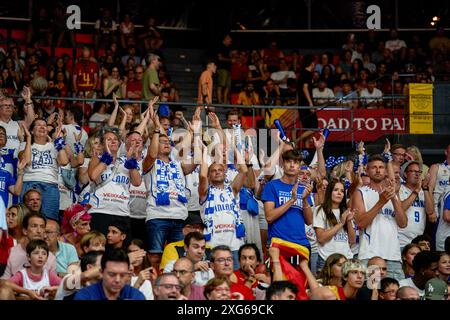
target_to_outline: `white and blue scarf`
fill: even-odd
[[[185,182],[181,174],[179,167],[176,162],[170,161],[168,165],[163,161],[159,159],[156,159],[156,185],[157,189],[156,200],[156,205],[165,206],[170,205],[169,190],[169,181],[170,179],[169,174],[171,174],[171,178],[175,183],[176,188],[178,195],[178,201],[183,203],[187,203],[187,199],[185,193]]]
[[[206,230],[204,232],[205,240],[210,241],[212,237],[214,230],[214,219],[215,205],[214,192],[211,190],[216,188],[213,186],[208,186],[208,194],[206,206],[204,212],[204,217],[206,226]],[[236,199],[230,186],[224,188],[224,190],[232,201],[231,210],[235,217],[235,233],[237,238],[245,238],[245,227],[239,212]]]

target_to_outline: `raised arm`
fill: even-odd
[[[117,96],[114,92],[113,94],[113,98],[114,108],[109,119],[108,120],[108,126],[112,127],[113,125],[114,127],[115,123],[116,120],[119,107],[119,104],[117,100]]]
[[[25,116],[25,120],[24,121],[27,128],[29,128],[30,124],[34,121],[35,117],[35,115],[34,106],[31,97],[31,92],[29,88],[25,86],[24,86],[21,94],[25,102],[24,105]]]
[[[324,146],[325,142],[325,138],[323,134],[321,132],[320,135],[319,140],[314,137],[312,137],[317,154],[318,166],[318,171],[319,173],[321,178],[326,176],[326,170],[325,161],[323,153]]]
[[[142,181],[140,172],[139,172],[138,168],[138,164],[136,159],[139,158],[139,152],[135,145],[137,143],[133,142],[132,143],[127,153],[127,160],[126,160],[124,165],[129,171],[130,178],[130,182],[133,186],[138,187],[140,186]]]
[[[23,159],[26,163],[26,165],[30,165],[31,163],[31,144],[32,146],[31,139],[31,135],[26,126],[22,121],[21,124],[22,130],[25,136],[26,146],[25,144],[25,149],[18,154],[20,160],[22,160]]]
[[[95,155],[93,155],[89,164],[88,171],[89,178],[92,182],[93,180],[95,183],[102,173],[106,170],[107,166],[111,164],[113,160],[113,155],[112,157],[107,141],[105,144],[106,150],[100,158]]]
[[[143,172],[145,173],[152,167],[158,156],[159,146],[159,138],[161,130],[161,127],[158,116],[154,111],[152,107],[149,111],[150,113],[150,117],[152,120],[154,124],[155,128],[147,154],[143,162]]]
[[[239,151],[235,148],[235,154],[237,158],[238,169],[239,173],[238,174],[234,179],[231,185],[232,188],[235,195],[237,195],[240,191],[244,185],[247,176],[248,170],[246,163]]]
[[[199,182],[198,190],[199,196],[200,201],[202,202],[206,200],[208,187],[208,165],[207,163],[208,151],[206,146],[203,146],[202,155],[202,159],[200,167]]]
[[[57,161],[60,166],[64,166],[68,164],[69,162],[69,156],[65,148],[65,141],[63,136],[62,127],[62,121],[60,118],[58,121],[58,125],[56,129],[54,144],[57,151]]]

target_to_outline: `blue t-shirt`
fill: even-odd
[[[72,244],[61,242],[63,241],[58,241],[58,252],[57,250],[55,257],[56,255],[57,266],[56,271],[59,273],[66,273],[67,269],[70,264],[76,263],[79,261],[76,249]]]
[[[450,210],[450,193],[446,198],[444,204],[444,209],[446,210]]]
[[[104,292],[102,285],[102,279],[100,281],[94,284],[84,288],[78,291],[75,296],[73,300],[108,300]],[[118,300],[145,300],[145,296],[137,289],[127,284],[121,291]]]
[[[309,247],[310,245],[305,233],[305,223],[303,213],[301,196],[305,187],[305,186],[299,184],[297,193],[298,197],[297,202],[293,205],[282,215],[277,219],[268,225],[268,237],[269,243],[273,237],[274,237]],[[263,202],[274,202],[276,209],[291,199],[291,192],[294,185],[287,184],[278,179],[277,180],[273,180],[266,184],[263,190],[261,198]],[[308,201],[311,206],[313,204],[311,197],[308,197]]]
[[[5,170],[0,168],[0,196],[2,197],[3,201],[5,204],[5,206],[8,206],[9,198],[9,186],[12,186],[16,184],[16,181],[13,176],[9,172]]]

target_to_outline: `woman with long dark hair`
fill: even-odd
[[[329,255],[335,253],[339,253],[343,255],[348,259],[352,258],[353,254],[350,248],[351,244],[355,243],[356,237],[352,222],[354,214],[353,210],[347,207],[344,184],[338,180],[334,180],[329,183],[325,192],[324,202],[318,208],[314,215],[314,220],[313,225],[317,234],[319,258],[318,259],[317,270],[320,271]]]

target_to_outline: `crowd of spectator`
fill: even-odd
[[[106,49],[104,56],[94,57],[90,48],[84,47],[75,62],[67,55],[53,60],[40,46],[39,41],[51,41],[44,11],[40,11],[41,23],[31,28],[39,34],[23,53],[12,41],[3,53],[5,69],[0,98],[0,299],[151,300],[252,300],[257,299],[310,300],[447,300],[450,275],[450,144],[443,150],[445,161],[426,165],[417,146],[391,145],[389,140],[379,154],[366,154],[363,142],[354,153],[324,158],[326,131],[310,135],[315,155],[311,158],[288,142],[280,129],[276,149],[266,156],[241,129],[241,114],[235,110],[228,111],[224,125],[213,110],[198,106],[189,122],[181,109],[169,108],[165,102],[178,100],[177,93],[162,67],[161,45],[165,42],[150,18],[145,33],[136,36],[129,16],[120,25],[113,21],[109,10],[104,10],[96,26],[95,54],[102,48]],[[216,57],[217,69],[210,63],[205,72],[216,73],[217,101],[224,103],[236,93],[241,104],[263,103],[272,106],[298,103],[298,83],[311,78],[313,104],[307,94],[299,99],[312,105],[351,95],[365,98],[353,107],[381,108],[380,95],[390,91],[382,75],[416,71],[415,81],[430,82],[445,64],[449,41],[441,34],[430,40],[430,50],[423,51],[414,43],[407,47],[393,30],[389,40],[377,42],[375,33],[368,32],[368,40],[348,38],[339,63],[331,55],[322,54],[316,64],[310,56],[303,60],[298,53],[284,54],[273,40],[268,48],[250,53],[233,50],[231,36],[225,37]],[[56,97],[108,98],[113,104],[96,102],[91,111],[89,105],[36,97],[41,94]],[[199,85],[199,100],[210,102],[213,94]],[[149,103],[120,105],[118,98],[144,100]],[[400,93],[404,90],[400,78],[394,81]],[[89,127],[82,127],[85,117],[89,117]],[[203,130],[207,118],[210,130]]]

